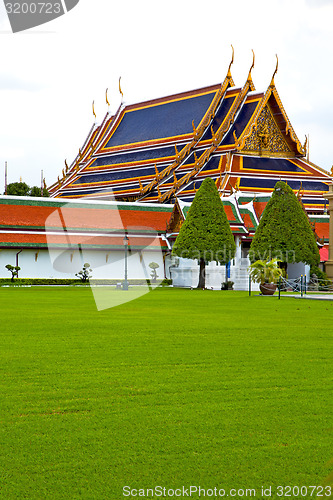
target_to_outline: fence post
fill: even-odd
[[[278,288],[279,292],[278,294],[278,298],[280,301],[281,289],[281,277],[280,275],[279,280]]]
[[[249,296],[251,296],[251,277],[249,274]]]

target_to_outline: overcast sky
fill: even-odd
[[[304,142],[306,133],[310,135],[310,160],[329,171],[333,162],[333,0],[204,0],[170,0],[166,2],[146,0],[80,0],[79,4],[65,15],[40,27],[12,35],[3,2],[0,2],[0,32],[1,54],[0,79],[0,193],[4,190],[4,162],[8,161],[8,183],[21,179],[31,185],[40,184],[40,174],[43,169],[47,184],[53,183],[62,170],[66,158],[69,165],[76,155],[94,121],[91,104],[94,99],[98,123],[108,111],[104,93],[107,87],[112,112],[119,106],[121,97],[118,90],[118,77],[122,76],[122,87],[125,103],[136,102],[218,83],[224,79],[231,57],[231,43],[235,49],[235,60],[231,71],[236,85],[244,85],[252,60],[252,48],[256,57],[252,77],[257,90],[266,91],[275,68],[277,53],[279,58],[279,69],[275,79],[276,86],[290,120],[300,140]]]

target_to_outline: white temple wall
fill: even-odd
[[[29,249],[23,249],[18,256],[18,264],[20,268],[19,274],[19,278],[50,278],[71,279],[76,278],[75,273],[78,273],[82,268],[84,263],[89,263],[92,270],[92,277],[98,279],[116,279],[123,280],[125,272],[125,264],[124,251],[108,251],[95,250],[71,251],[53,250],[43,249],[39,250]],[[160,251],[145,251],[141,252],[128,252],[128,259],[127,263],[128,273],[128,279],[150,279],[152,270],[149,267],[149,263],[156,262],[160,266],[157,270],[158,279],[164,279],[164,271],[163,256]],[[10,278],[11,274],[5,267],[8,263],[16,267],[16,254],[20,251],[17,249],[2,249],[0,252],[0,278]]]

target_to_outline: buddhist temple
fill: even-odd
[[[100,124],[93,124],[75,159],[64,167],[56,182],[48,188],[51,195],[50,206],[69,206],[65,209],[84,216],[85,212],[103,214],[98,204],[102,204],[106,219],[116,205],[127,213],[123,231],[133,230],[131,246],[140,233],[142,238],[150,227],[157,231],[159,240],[165,242],[161,246],[165,276],[173,279],[175,284],[181,286],[196,286],[198,263],[172,257],[171,249],[196,192],[207,176],[215,180],[236,242],[237,252],[228,270],[214,263],[207,266],[207,281],[212,288],[221,288],[221,282],[231,278],[237,289],[247,289],[248,250],[261,216],[277,181],[287,182],[297,195],[308,216],[317,240],[323,265],[328,259],[329,220],[327,195],[332,179],[330,173],[309,161],[306,138],[300,142],[284,108],[275,85],[278,63],[265,91],[257,91],[252,80],[252,72],[255,60],[254,56],[243,86],[235,85],[231,72],[233,55],[223,83],[135,104],[126,104],[122,101],[115,114],[108,111]],[[116,248],[107,234],[112,228],[98,216],[94,220],[89,216],[90,226],[86,228],[85,221],[76,220],[73,231],[98,231],[104,239],[102,247],[91,245],[97,251],[107,252],[108,245]],[[7,240],[2,245],[18,249],[27,239],[25,234],[21,243]],[[294,273],[304,274],[306,270],[297,268]],[[141,224],[137,213],[145,214]],[[38,247],[38,241],[33,240],[33,250]],[[123,95],[119,79],[119,89],[122,99]],[[45,201],[39,201],[39,205],[44,207]],[[16,231],[12,238],[19,238]],[[117,227],[117,221],[111,224]]]
[[[121,104],[117,112],[112,116],[108,112],[100,125],[94,124],[77,156],[69,167],[66,162],[62,177],[49,188],[52,198],[72,198],[92,197],[96,199],[110,198],[122,201],[152,202],[173,204],[177,200],[191,202],[203,179],[208,176],[213,178],[223,198],[238,191],[252,199],[257,193],[270,195],[278,179],[287,182],[294,191],[301,193],[303,204],[308,212],[314,214],[324,214],[327,201],[323,194],[328,191],[328,183],[332,182],[329,173],[307,159],[307,140],[302,144],[296,135],[278,94],[274,80],[276,70],[265,92],[256,91],[252,79],[253,62],[244,85],[240,87],[235,86],[231,73],[232,58],[225,80],[220,84],[133,105]]]

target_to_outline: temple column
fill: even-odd
[[[333,279],[333,185],[331,185],[333,184],[329,185],[329,190],[327,194],[326,193],[326,197],[329,201],[329,208],[328,208],[330,216],[329,223],[329,259],[326,263],[325,268],[325,270],[327,274],[330,279]]]

